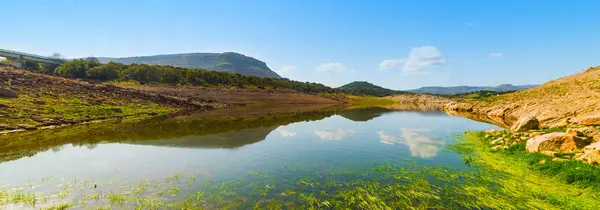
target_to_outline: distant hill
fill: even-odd
[[[408,93],[407,92],[388,89],[381,87],[365,81],[356,81],[351,83],[350,83],[337,88],[336,89],[344,93],[356,95],[382,96],[388,96],[396,94]]]
[[[196,53],[170,54],[149,56],[131,57],[120,58],[98,57],[99,61],[103,63],[114,62],[129,64],[136,63],[141,64],[164,65],[188,68],[199,68],[224,72],[237,73],[244,75],[251,76],[276,78],[280,78],[282,77],[270,69],[265,62],[237,53],[228,52],[224,53]]]
[[[497,86],[457,86],[447,87],[435,86],[423,87],[416,89],[411,90],[407,90],[407,92],[418,93],[438,94],[443,95],[448,95],[461,94],[482,91],[505,92],[515,91],[527,89],[536,87],[539,85],[520,85],[516,86],[509,84],[504,84]]]

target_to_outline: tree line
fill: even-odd
[[[24,65],[24,68],[38,71],[43,73],[56,75],[64,77],[105,81],[136,81],[142,84],[151,84],[156,83],[176,85],[215,86],[246,88],[279,89],[287,89],[305,93],[333,93],[337,91],[330,87],[321,84],[309,82],[300,82],[287,79],[269,78],[261,78],[254,76],[247,76],[235,73],[221,72],[202,69],[191,69],[179,67],[141,64],[125,64],[112,62],[105,64],[100,63],[97,58],[86,58],[84,59],[74,59],[66,62],[58,66],[45,65],[39,64]]]

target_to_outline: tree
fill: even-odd
[[[38,63],[37,62],[25,60],[25,61],[22,62],[22,68],[24,69],[36,71],[40,69],[40,67]]]
[[[58,65],[53,64],[41,63],[40,66],[40,71],[41,73],[50,74],[54,74],[55,71],[58,66]]]
[[[64,60],[64,56],[63,56],[59,53],[56,52],[54,53],[48,57],[55,59],[59,59]]]
[[[87,62],[83,59],[73,59],[75,60],[65,62],[58,67],[56,68],[55,73],[60,76],[66,77],[79,78],[86,78],[87,74],[86,75]]]
[[[91,79],[95,79],[104,81],[115,80],[119,78],[119,75],[122,70],[123,72],[123,66],[117,63],[115,63],[111,62],[111,63],[104,65],[93,67],[86,71],[87,75],[87,77]]]

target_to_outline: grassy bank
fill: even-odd
[[[86,82],[33,73],[21,70],[5,69],[0,69],[0,87],[11,89],[17,93],[17,97],[0,97],[0,131],[23,129],[33,129],[46,126],[52,126],[68,124],[75,124],[89,121],[130,116],[151,115],[160,115],[186,108],[206,108],[204,104],[158,95],[149,94],[139,91],[111,86],[90,84]]]
[[[491,138],[486,138],[485,132],[475,132],[467,134],[456,144],[451,147],[463,155],[466,163],[481,168],[505,174],[504,178],[496,180],[502,187],[499,192],[507,193],[518,200],[512,202],[522,202],[524,207],[540,209],[593,209],[600,205],[600,168],[574,160],[567,160],[553,161],[554,158],[537,153],[528,153],[525,149],[525,141],[516,143],[504,150],[492,150],[490,146]]]

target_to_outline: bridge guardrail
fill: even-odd
[[[50,60],[58,61],[60,62],[64,62],[67,60],[63,59],[53,58],[45,56],[36,55],[34,54],[26,53],[10,50],[5,49],[1,48],[0,47],[0,51],[4,51],[4,52],[16,54],[28,56],[32,57],[45,59]]]

